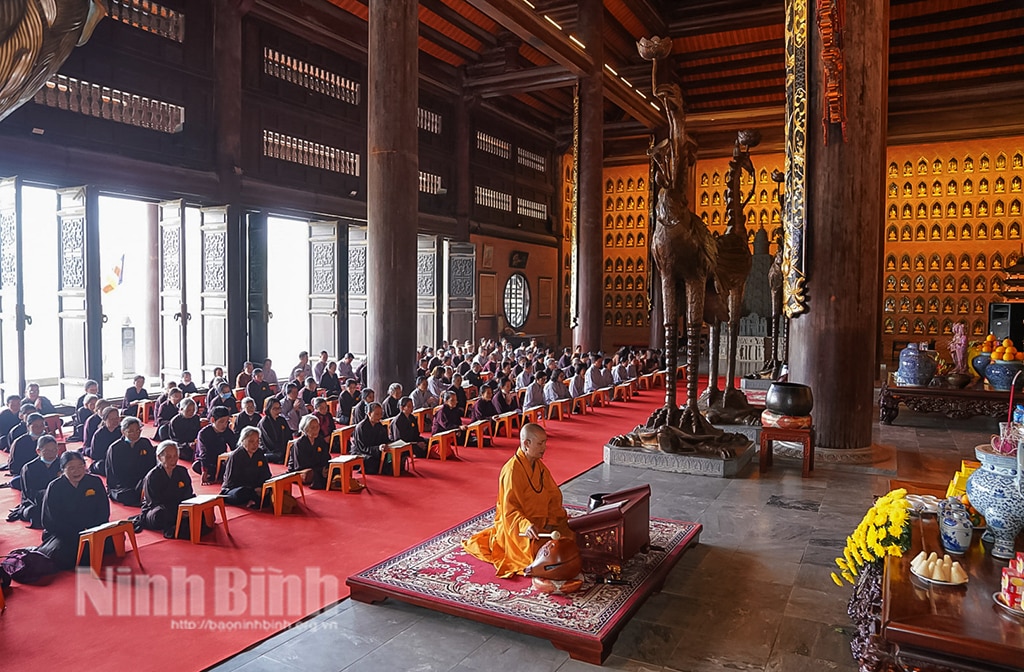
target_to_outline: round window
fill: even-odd
[[[521,329],[526,321],[529,309],[530,299],[529,285],[525,276],[521,273],[515,273],[508,280],[505,286],[503,302],[505,317],[510,327],[514,329]]]

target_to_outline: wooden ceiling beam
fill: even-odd
[[[476,51],[445,35],[439,31],[421,22],[419,25],[419,35],[443,49],[453,54],[466,63],[472,63],[477,62],[480,58],[480,54]]]
[[[1024,53],[1015,54],[968,61],[939,64],[928,64],[917,67],[902,69],[890,69],[889,78],[890,85],[895,81],[920,77],[931,77],[937,75],[950,75],[974,72],[983,77],[987,71],[996,68],[1016,66],[1024,69]]]
[[[520,0],[465,0],[470,4],[517,35],[522,40],[578,76],[584,76],[592,72],[595,66],[589,54],[575,46],[562,31],[552,25]],[[599,68],[603,64],[596,64]]]
[[[889,60],[890,66],[894,64],[917,62],[925,62],[936,59],[990,52],[995,52],[1019,48],[1024,42],[1020,36],[1008,37],[959,45],[953,45],[921,50],[896,53],[890,53]]]
[[[681,83],[685,91],[704,90],[716,90],[720,87],[725,87],[735,85],[747,85],[766,80],[776,80],[784,82],[785,78],[785,71],[783,64],[779,63],[779,68],[757,72],[732,75],[719,76],[712,78],[693,80],[685,77]]]
[[[628,86],[618,77],[604,69],[604,87],[605,97],[648,128],[655,129],[665,125],[666,121],[662,112],[651,107],[650,98],[646,100],[640,97],[636,89]]]
[[[441,0],[420,0],[421,5],[486,46],[492,47],[497,44],[497,37],[450,7]]]
[[[664,19],[662,15],[649,0],[628,0],[624,3],[643,26],[647,34],[642,37],[650,37],[657,36],[664,37],[670,34],[675,35],[671,31],[670,27]]]
[[[996,32],[1024,30],[1024,17],[1015,19],[987,22],[974,25],[922,33],[917,33],[905,35],[890,35],[890,50],[921,44],[928,44],[961,38],[988,35]]]
[[[890,31],[897,31],[905,29],[917,28],[925,25],[940,24],[982,17],[1004,12],[1018,11],[1020,7],[1020,0],[997,0],[993,2],[971,5],[950,10],[945,10],[924,14],[920,14],[890,21]]]
[[[672,20],[669,24],[668,29],[672,37],[688,37],[782,24],[785,18],[785,3],[779,2],[764,6],[753,6],[739,9],[735,3],[710,3],[730,6],[716,10],[686,7],[688,18]]]
[[[559,65],[551,65],[520,70],[493,75],[469,78],[464,81],[464,87],[467,95],[477,95],[484,98],[515,94],[573,85],[577,80],[576,76]]]

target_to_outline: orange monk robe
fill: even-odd
[[[475,534],[469,539],[463,541],[463,547],[470,554],[495,566],[498,577],[506,578],[520,572],[532,563],[539,548],[549,540],[543,539],[535,541],[521,535],[532,523],[539,532],[559,531],[563,538],[574,538],[573,532],[569,529],[560,489],[542,461],[537,460],[532,467],[521,451],[517,452],[502,468],[499,479],[499,490],[494,525]]]

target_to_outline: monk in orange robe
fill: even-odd
[[[574,539],[573,532],[569,529],[559,487],[542,461],[546,448],[546,432],[539,424],[527,423],[520,430],[520,446],[516,453],[502,468],[499,479],[499,486],[494,525],[475,534],[463,542],[464,549],[470,554],[495,566],[498,577],[505,578],[522,573],[533,561],[537,552],[547,540],[538,535],[557,530],[563,538]]]

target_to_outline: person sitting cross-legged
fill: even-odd
[[[388,395],[382,403],[383,418],[393,418],[400,414],[400,401],[403,396],[403,386],[399,383],[395,382],[390,384],[388,390]]]
[[[414,456],[418,458],[425,458],[427,454],[427,442],[419,432],[418,421],[412,413],[414,409],[412,399],[406,396],[399,400],[400,413],[393,418],[389,429],[389,438],[392,442],[401,440],[411,444]]]
[[[156,448],[156,456],[158,464],[147,473],[144,480],[142,508],[138,519],[144,529],[159,531],[166,538],[173,538],[180,503],[194,496],[191,477],[187,469],[178,463],[178,444],[172,440],[164,440]],[[187,538],[188,526],[182,526],[181,533],[183,538]],[[203,520],[203,527],[208,529]]]
[[[494,393],[493,400],[495,407],[499,414],[502,414],[521,410],[517,394],[513,388],[513,381],[509,378],[505,378],[499,384],[498,390]]]
[[[239,412],[238,404],[232,388],[227,382],[223,382],[218,386],[219,394],[210,401],[208,410],[211,414],[215,408],[224,407],[229,411],[229,416]]]
[[[141,437],[142,425],[139,419],[133,416],[126,416],[121,421],[122,438],[110,445],[106,461],[107,488],[111,499],[127,506],[138,507],[142,505],[142,489],[145,476],[157,463],[153,447],[149,440]]]
[[[272,396],[265,400],[264,407],[264,416],[258,424],[259,434],[259,446],[268,461],[280,464],[284,462],[288,442],[292,439],[293,433],[287,422],[281,414],[282,402]]]
[[[21,423],[21,418],[19,413],[21,409],[21,399],[20,395],[8,395],[6,399],[7,406],[0,413],[0,450],[9,451],[8,433]]]
[[[21,490],[21,474],[23,467],[36,458],[37,454],[38,439],[46,434],[45,420],[41,414],[33,413],[26,418],[28,430],[26,434],[19,436],[12,444],[10,453],[9,468],[13,478],[9,485],[16,490]]]
[[[178,453],[179,459],[190,461],[194,459],[195,451],[195,442],[201,429],[201,421],[197,414],[197,406],[194,400],[190,398],[185,398],[178,404],[179,412],[170,422],[168,426],[169,439],[175,441],[178,446]]]
[[[139,413],[139,402],[149,400],[149,393],[145,388],[145,377],[141,375],[136,375],[133,380],[133,386],[126,389],[122,402],[122,415],[138,417]]]
[[[68,441],[82,441],[82,432],[85,419],[91,414],[91,408],[83,413],[88,397],[98,398],[99,394],[99,387],[97,381],[93,380],[87,380],[83,387],[83,393],[76,402],[75,412],[72,417],[73,427],[73,432]]]
[[[36,550],[51,559],[59,569],[69,570],[75,567],[80,532],[109,521],[110,505],[103,482],[100,478],[87,472],[85,458],[77,451],[66,451],[59,460],[62,477],[53,480],[47,487],[43,497],[42,514],[42,543]],[[113,544],[111,539],[103,550],[113,552]]]
[[[360,400],[360,394],[358,390],[358,382],[354,378],[350,378],[345,381],[345,387],[338,399],[338,410],[337,419],[340,424],[345,425],[350,424],[351,416],[353,410]]]
[[[328,400],[323,397],[315,397],[312,404],[313,408],[312,415],[317,418],[319,429],[319,436],[329,444],[333,433],[337,427],[334,417],[331,415]]]
[[[328,443],[319,434],[319,422],[314,415],[310,414],[303,417],[300,422],[300,436],[294,441],[290,457],[290,463],[285,466],[291,471],[310,470],[303,479],[305,484],[315,489],[325,489],[330,458],[330,449]]]
[[[31,529],[42,529],[42,507],[45,490],[52,481],[60,476],[57,441],[53,436],[43,435],[38,438],[36,450],[37,457],[26,464],[21,471],[21,503],[11,510],[7,518],[8,522],[22,521],[30,523]]]
[[[524,395],[522,405],[524,410],[530,409],[537,406],[546,407],[546,402],[544,392],[544,387],[547,381],[547,371],[541,371],[536,374],[530,384],[526,386],[526,391]]]
[[[159,440],[166,440],[170,438],[170,423],[179,413],[179,405],[183,397],[182,393],[179,388],[175,387],[168,391],[166,401],[161,405],[157,416],[156,423],[157,428],[156,437]]]
[[[241,432],[238,443],[238,448],[232,452],[227,461],[221,493],[225,498],[225,503],[237,506],[248,506],[259,508],[263,483],[272,476],[267,458],[260,446],[260,431],[253,427],[246,427]]]
[[[236,435],[240,433],[243,428],[249,426],[257,426],[263,417],[257,410],[256,404],[253,398],[246,397],[241,400],[242,409],[235,417],[233,430]]]
[[[453,429],[459,430],[456,435],[457,442],[461,444],[464,439],[464,429],[462,423],[462,414],[458,406],[457,398],[454,392],[447,390],[442,395],[442,407],[434,414],[432,424],[432,435],[445,431]]]
[[[565,376],[564,372],[559,369],[557,369],[551,378],[544,387],[544,395],[545,403],[550,404],[556,401],[567,400],[571,397],[568,387],[564,382]]]
[[[264,374],[262,368],[257,368],[253,370],[253,377],[246,387],[246,396],[252,398],[258,410],[264,407],[265,400],[274,395],[269,385],[264,379]]]
[[[375,391],[367,387],[362,389],[361,399],[353,408],[351,414],[351,424],[357,424],[366,418],[368,414],[368,409],[369,405],[375,402]]]
[[[235,435],[229,427],[231,412],[227,407],[218,406],[211,409],[211,423],[202,429],[198,435],[196,445],[196,458],[193,464],[193,471],[202,474],[202,485],[208,485],[217,482],[217,462],[220,455],[231,450],[235,443]]]
[[[358,423],[353,433],[350,453],[364,457],[365,473],[370,474],[385,474],[384,467],[383,453],[389,442],[388,430],[381,422],[383,411],[381,404],[374,402],[369,404],[366,418]]]
[[[190,372],[186,370],[182,372],[181,381],[178,386],[184,395],[190,394],[196,394],[198,390],[193,380]]]

